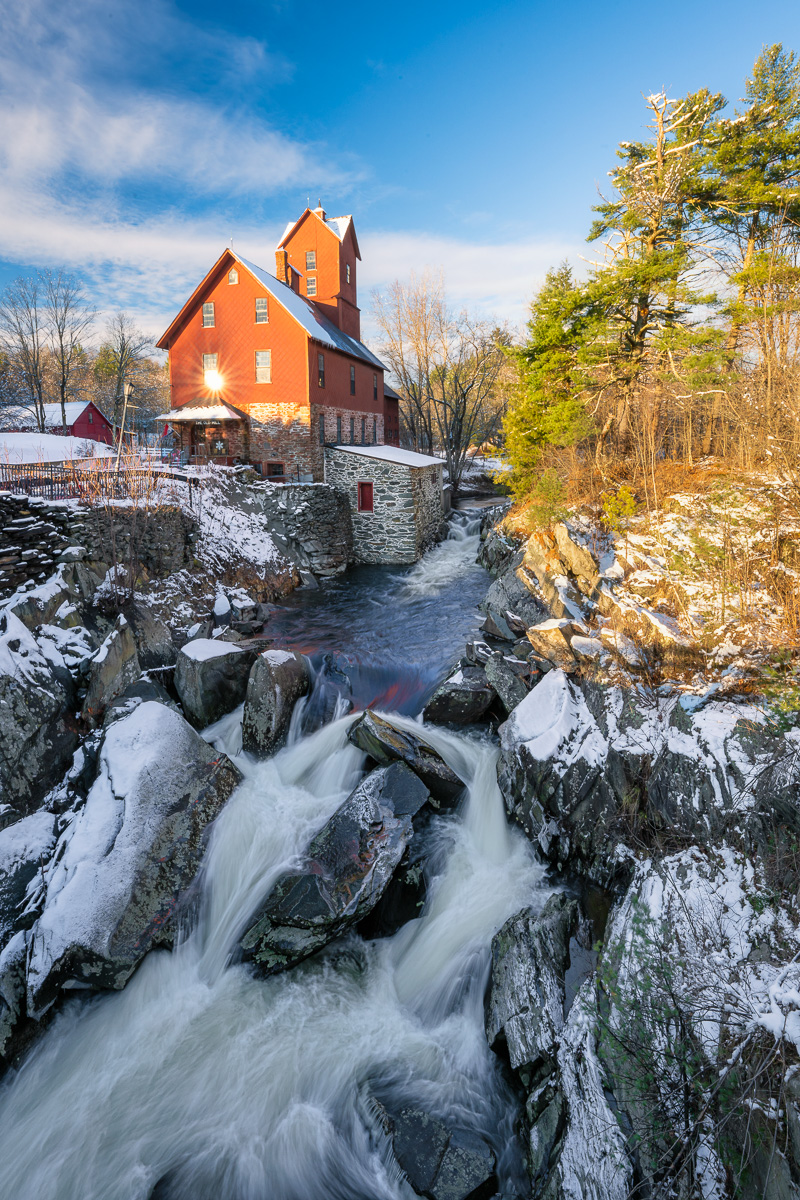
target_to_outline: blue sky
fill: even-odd
[[[737,101],[746,75],[762,45],[777,41],[800,51],[800,5],[780,0],[756,6],[733,0],[645,7],[632,3],[506,3],[491,7],[463,2],[323,5],[315,0],[194,0],[79,0],[71,6],[48,0],[0,1],[0,283],[36,265],[66,265],[83,273],[99,308],[127,307],[148,330],[159,333],[232,236],[237,250],[272,270],[274,244],[287,221],[320,196],[329,214],[354,213],[363,256],[359,283],[367,330],[370,289],[429,267],[443,269],[451,300],[518,323],[546,269],[567,256],[579,266],[598,185],[604,186],[619,140],[640,136],[645,119],[642,93],[664,88],[673,96],[704,85]]]

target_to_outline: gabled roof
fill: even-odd
[[[0,426],[7,428],[13,426],[25,429],[37,430],[37,424],[33,413],[30,409],[22,407],[11,407],[2,411],[0,418]],[[66,423],[70,427],[90,405],[98,411],[90,400],[66,402],[65,407]],[[44,406],[45,427],[49,428],[62,425],[61,403],[48,403]],[[101,412],[103,419],[108,421]]]
[[[427,467],[433,465],[440,466],[444,464],[444,460],[388,444],[371,445],[361,444],[336,444],[332,449],[383,461],[391,462],[412,467]]]
[[[351,229],[357,258],[361,260],[360,252],[353,222],[352,215],[333,217],[323,216],[319,211],[306,208],[299,218],[287,225],[276,249],[282,248],[292,233],[304,219],[307,215],[311,215],[332,231],[339,241],[343,242],[349,228]]]

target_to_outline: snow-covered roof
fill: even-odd
[[[424,467],[443,464],[443,460],[388,444],[374,445],[337,444],[333,449],[412,467]]]
[[[104,457],[113,457],[117,450],[104,443],[84,438],[44,433],[36,433],[0,433],[0,464],[48,463]]]
[[[333,232],[339,241],[343,242],[348,230],[352,225],[353,218],[351,214],[334,217],[329,217],[319,209],[306,209],[298,220],[291,221],[287,224],[277,245],[277,249],[281,248],[291,233],[300,223],[309,211]],[[360,253],[356,240],[356,254],[360,259]],[[354,240],[356,234],[353,232]]]
[[[33,412],[28,408],[11,407],[0,412],[0,423],[4,428],[17,427],[36,429],[37,425]],[[62,415],[60,403],[46,403],[44,407],[45,424],[47,428],[62,426]],[[65,404],[66,422],[69,427],[78,419],[91,402],[87,400],[80,401],[70,401]]]
[[[332,230],[336,235],[340,241],[343,241],[348,228],[352,221],[352,215],[347,215],[336,217],[324,217],[325,222]]]
[[[234,252],[234,256],[289,313],[315,341],[352,356],[357,357],[382,370],[386,369],[384,364],[361,342],[343,332],[319,312],[312,303],[265,270],[242,258]]]
[[[242,419],[242,414],[238,413],[224,404],[216,405],[199,405],[183,406],[158,415],[154,420],[163,420],[171,422],[179,421],[183,422],[204,421],[229,421]]]

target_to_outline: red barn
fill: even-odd
[[[323,478],[323,446],[327,443],[378,444],[395,439],[397,394],[384,395],[384,364],[361,342],[356,273],[360,253],[351,216],[329,218],[321,207],[306,211],[285,232],[277,247],[275,276],[230,250],[225,250],[156,344],[169,352],[171,408],[166,417],[180,437],[181,447],[191,461],[250,462],[271,478]]]
[[[92,401],[68,401],[65,405],[67,435],[100,442],[110,445],[114,444],[114,433],[112,424]],[[3,427],[9,432],[37,431],[38,427],[31,409],[13,408],[4,413]],[[60,402],[44,404],[45,432],[59,434],[63,433],[62,411]]]

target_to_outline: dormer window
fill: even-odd
[[[306,271],[316,271],[316,252],[312,250],[306,252],[305,259]]]
[[[316,295],[317,291],[317,282],[315,277],[309,277],[306,281],[307,291],[307,295],[312,297]]]
[[[348,285],[351,281],[351,271],[350,264],[346,264],[346,281]]]
[[[255,323],[268,323],[269,318],[268,313],[268,299],[265,297],[259,297],[255,299]]]
[[[229,271],[228,277],[228,284],[238,284],[238,271],[234,268]]]
[[[215,321],[214,302],[207,302],[202,304],[202,326],[206,328],[215,326]]]

